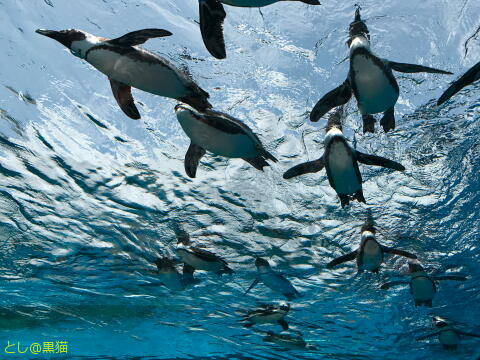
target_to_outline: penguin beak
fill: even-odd
[[[59,36],[59,32],[58,31],[42,29],[38,29],[37,28],[36,33],[55,39],[56,41]]]

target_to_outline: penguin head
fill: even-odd
[[[424,271],[424,269],[419,263],[415,262],[409,262],[408,264],[410,273],[411,273],[417,272]]]
[[[448,322],[443,318],[439,316],[434,316],[433,318],[433,322],[434,326],[438,328],[442,328],[448,326],[449,326]]]
[[[59,42],[69,49],[73,55],[74,55],[83,59],[88,49],[102,41],[107,39],[94,36],[83,31],[75,29],[71,29],[58,31],[52,30],[37,29],[36,33],[49,37]]]
[[[176,115],[179,120],[186,117],[191,118],[199,118],[200,116],[197,111],[188,105],[183,103],[178,103],[174,108]]]
[[[357,7],[355,14],[354,20],[349,26],[349,35],[350,37],[347,43],[348,46],[351,47],[353,40],[358,37],[362,37],[369,45],[370,37],[368,28],[365,23],[361,18],[360,13],[360,7]]]
[[[326,133],[327,133],[334,128],[336,128],[342,131],[342,120],[344,112],[343,106],[338,106],[334,111],[330,113],[327,123],[326,130],[325,128]]]
[[[289,312],[290,308],[290,304],[288,303],[281,303],[279,306],[279,308],[280,310],[285,312]]]
[[[259,270],[262,269],[266,269],[270,268],[270,266],[267,260],[263,259],[264,258],[257,257],[256,262],[255,260],[255,265]]]

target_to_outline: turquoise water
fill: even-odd
[[[463,330],[480,333],[479,241],[480,231],[480,82],[468,87],[439,109],[433,104],[448,84],[480,59],[479,23],[480,3],[473,1],[361,1],[372,39],[372,49],[380,56],[400,62],[419,63],[455,72],[454,76],[397,73],[401,93],[396,108],[397,130],[363,135],[360,116],[353,101],[347,106],[346,135],[360,150],[400,161],[407,169],[403,174],[362,166],[367,206],[356,202],[343,210],[324,173],[283,181],[282,172],[301,162],[318,158],[322,154],[325,120],[311,124],[307,114],[322,95],[344,81],[348,70],[347,30],[354,13],[354,2],[328,1],[317,7],[287,1],[260,9],[227,8],[225,31],[228,59],[219,62],[207,54],[199,34],[197,0],[78,1],[54,0],[0,0],[0,186],[0,332],[2,358],[61,358],[60,354],[5,354],[7,343],[23,344],[68,341],[68,359],[476,359],[480,354],[480,339],[463,338],[458,351],[444,351],[436,340],[417,342],[416,337],[433,331],[431,315],[445,316]],[[244,162],[208,155],[203,158],[195,180],[186,177],[182,162],[189,143],[173,113],[175,101],[133,90],[142,118],[139,122],[126,117],[117,107],[106,78],[53,41],[34,33],[37,28],[64,29],[73,27],[112,38],[137,29],[160,26],[175,35],[149,41],[143,46],[161,54],[188,72],[208,92],[215,107],[245,121],[280,162],[260,173]],[[407,271],[406,259],[390,256],[379,274],[357,274],[353,263],[331,271],[324,267],[332,259],[357,248],[368,208],[373,213],[382,243],[415,252],[430,274],[459,273],[469,276],[466,282],[441,282],[432,308],[415,308],[406,286],[385,292],[378,288],[382,282],[401,279]],[[284,299],[260,284],[247,296],[242,295],[255,276],[254,259],[261,255],[292,281],[302,296],[294,301],[288,318],[292,334],[300,334],[315,350],[288,350],[264,341],[265,331],[281,332],[278,325],[243,328],[241,313],[263,303],[277,302]],[[172,292],[161,286],[153,262],[158,255],[176,257],[174,228],[180,224],[195,242],[225,258],[236,273],[231,277],[198,272],[199,284],[181,292]]]

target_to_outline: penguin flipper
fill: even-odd
[[[310,119],[312,122],[316,122],[323,116],[333,108],[342,105],[346,104],[350,99],[352,95],[352,90],[350,84],[348,80],[347,80],[338,87],[332,90],[321,98],[316,104],[312,110],[310,115]]]
[[[477,334],[465,332],[458,330],[456,330],[457,333],[464,336],[468,336],[473,337],[480,338],[480,334]]]
[[[283,178],[286,179],[290,179],[290,178],[309,173],[315,173],[322,170],[325,166],[325,164],[323,156],[322,157],[316,160],[308,162],[302,163],[291,168],[284,173]]]
[[[358,151],[355,151],[357,159],[360,163],[367,165],[379,166],[396,170],[400,171],[404,171],[405,167],[399,163],[379,156],[365,154]]]
[[[409,283],[408,281],[392,281],[390,282],[389,282],[382,284],[380,288],[383,290],[387,290],[394,286],[410,284]]]
[[[217,0],[199,0],[200,25],[201,33],[205,46],[212,56],[218,59],[222,59],[226,58],[226,54],[223,30],[223,24],[226,14],[223,6],[221,2]]]
[[[436,276],[432,278],[437,281],[442,280],[462,281],[466,281],[468,279],[464,276],[460,275],[444,275],[440,276]]]
[[[110,83],[113,94],[119,106],[126,115],[131,118],[137,120],[141,117],[137,108],[134,102],[131,92],[131,87],[113,79],[109,78]]]
[[[440,105],[449,99],[463,88],[480,79],[480,62],[479,62],[471,68],[463,75],[457,80],[450,85],[447,89],[440,97],[437,102],[437,105]]]
[[[415,73],[424,72],[429,73],[450,74],[454,74],[451,72],[433,68],[420,65],[403,63],[399,63],[391,61],[388,61],[388,63],[392,69],[398,72],[409,73]]]
[[[335,259],[328,263],[326,267],[330,269],[331,268],[338,265],[349,261],[353,261],[356,257],[358,253],[358,250],[355,250],[355,251],[339,257]]]
[[[189,147],[185,156],[185,162],[184,164],[185,170],[187,174],[190,178],[195,178],[198,165],[201,158],[206,152],[206,150],[192,142],[191,143]]]
[[[124,35],[120,37],[106,41],[111,44],[125,47],[129,47],[139,45],[145,43],[148,39],[162,37],[171,36],[173,33],[163,29],[159,29],[152,28],[148,29],[144,29],[131,32]]]
[[[256,278],[245,292],[244,295],[245,295],[254,287],[259,283],[259,279],[257,278]]]
[[[288,324],[284,319],[281,319],[276,322],[281,325],[283,330],[287,331],[289,329],[289,325]]]
[[[418,337],[415,339],[418,341],[424,340],[430,338],[437,336],[438,336],[439,332],[436,332],[429,334]]]
[[[389,247],[383,246],[382,247],[383,252],[391,254],[405,257],[413,259],[417,259],[417,257],[416,255],[406,251]]]

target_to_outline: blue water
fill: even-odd
[[[3,352],[8,342],[26,344],[68,340],[68,358],[117,359],[475,359],[480,355],[480,339],[463,338],[458,351],[443,350],[437,340],[418,342],[415,337],[432,332],[431,315],[445,316],[463,330],[480,333],[480,247],[480,82],[468,87],[439,109],[433,105],[447,84],[480,60],[480,2],[468,0],[360,1],[376,53],[385,58],[450,70],[456,75],[396,74],[402,94],[396,107],[397,129],[389,133],[363,135],[361,121],[353,101],[347,108],[346,134],[358,149],[398,160],[408,168],[403,174],[362,166],[367,207],[356,202],[343,210],[324,173],[284,181],[281,174],[295,164],[321,156],[325,122],[311,123],[307,115],[319,97],[345,80],[348,68],[347,29],[353,18],[354,2],[325,0],[318,8],[288,1],[259,9],[229,8],[225,28],[228,58],[221,62],[210,57],[201,41],[196,0],[81,0],[0,0],[0,358],[45,359],[59,356],[8,355]],[[53,41],[34,33],[37,28],[64,29],[73,27],[111,38],[140,28],[159,27],[172,31],[173,37],[148,41],[144,46],[165,56],[184,69],[209,93],[215,107],[245,121],[280,161],[261,173],[244,162],[206,155],[193,181],[184,174],[183,158],[189,143],[172,112],[175,101],[133,90],[143,119],[132,121],[118,109],[106,78]],[[389,257],[380,274],[356,274],[354,263],[331,271],[324,267],[330,260],[356,248],[368,207],[375,218],[381,243],[414,251],[431,274],[457,272],[468,275],[467,282],[441,282],[432,308],[415,308],[406,286],[380,291],[379,284],[402,277],[407,271],[405,258]],[[277,325],[244,329],[239,313],[263,302],[277,302],[283,299],[260,284],[247,296],[242,295],[255,276],[254,257],[262,256],[290,279],[303,296],[294,302],[288,318],[293,334],[300,333],[317,350],[287,350],[263,341],[265,330],[281,331]],[[160,285],[152,261],[159,255],[176,257],[174,227],[181,223],[195,242],[224,257],[237,273],[231,277],[198,272],[199,284],[183,292],[172,292]]]

